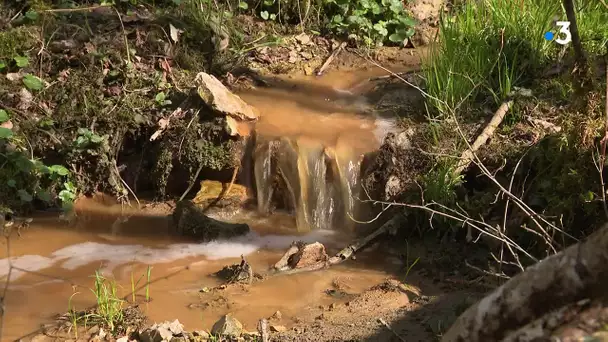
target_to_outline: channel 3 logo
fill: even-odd
[[[555,40],[555,42],[561,45],[566,45],[572,41],[572,36],[570,31],[570,27],[571,23],[568,21],[555,21],[555,25],[560,28],[558,32],[559,36]],[[556,35],[553,32],[549,31],[544,34],[544,38],[548,41],[553,41]]]

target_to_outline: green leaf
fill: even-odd
[[[61,176],[66,176],[69,174],[69,170],[63,166],[61,165],[53,165],[50,167],[50,171],[53,173],[55,173]]]
[[[77,133],[79,135],[85,135],[91,132],[90,131],[90,130],[86,128],[78,128]]]
[[[30,74],[26,74],[23,78],[23,82],[26,87],[31,90],[39,90],[43,89],[43,83],[41,79],[37,77]]]
[[[66,190],[62,190],[58,195],[58,196],[62,202],[72,202],[75,197],[74,193],[70,191]]]
[[[12,130],[4,127],[0,127],[0,139],[5,139],[9,138],[14,135],[13,134]]]
[[[64,183],[64,185],[65,189],[71,192],[75,192],[76,191],[76,187],[70,182],[68,182]]]
[[[155,100],[156,102],[160,104],[164,103],[166,96],[164,92],[160,92],[156,95]]]
[[[4,61],[0,61],[0,70],[5,69],[6,67],[6,63]]]
[[[400,18],[400,21],[402,25],[413,27],[416,26],[417,23],[416,22],[414,19],[408,16],[404,16]]]
[[[376,32],[383,36],[385,36],[388,34],[388,30],[386,28],[384,23],[380,22],[375,24],[374,23],[373,27]]]
[[[269,13],[266,11],[262,11],[260,14],[260,15],[264,20],[268,20],[269,18]]]
[[[87,139],[83,136],[78,136],[78,138],[76,140],[76,145],[78,146],[82,146],[86,144]]]
[[[22,158],[18,158],[14,161],[18,169],[22,172],[26,173],[30,173],[34,167],[34,165],[31,160],[28,159],[24,157],[20,157]]]
[[[49,192],[44,190],[41,190],[36,193],[38,194],[36,194],[39,199],[45,202],[51,202],[51,196]]]
[[[90,140],[91,142],[96,144],[102,142],[104,140],[103,137],[100,136],[96,134],[93,134],[90,138]]]
[[[31,202],[33,199],[32,195],[27,192],[27,191],[23,189],[19,189],[18,192],[17,192],[22,202]]]
[[[18,56],[13,58],[19,68],[23,68],[29,65],[29,61],[28,57],[24,56]]]
[[[13,179],[9,179],[7,182],[7,184],[8,186],[13,188],[16,187],[16,181]]]
[[[2,123],[6,122],[10,120],[10,117],[6,111],[2,109],[0,109],[0,123]]]
[[[270,20],[273,20],[273,22],[276,18],[276,14],[272,13],[274,14],[270,14]]]
[[[239,8],[244,9],[242,10],[247,10],[248,8],[248,4],[244,1],[240,1],[239,4]]]
[[[33,10],[28,10],[30,11],[26,12],[25,17],[32,21],[33,21],[37,20],[39,16],[38,12],[37,12]]]

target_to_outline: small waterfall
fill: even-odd
[[[292,139],[283,137],[278,139],[258,142],[255,150],[253,163],[258,197],[258,210],[263,213],[269,212],[273,196],[281,192],[289,199],[289,209],[293,209],[298,231],[305,231],[324,229],[351,229],[353,221],[348,216],[354,216],[357,209],[357,202],[355,198],[359,196],[359,171],[361,157],[347,149],[337,152],[334,148],[325,146],[320,142],[300,137]]]

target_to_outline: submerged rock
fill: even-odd
[[[202,242],[206,242],[218,239],[227,239],[247,234],[251,230],[247,224],[229,223],[216,220],[206,216],[203,209],[197,206],[191,201],[186,200],[178,202],[172,216],[173,221],[179,234],[192,237],[198,239]]]
[[[212,335],[217,335],[235,337],[240,337],[243,332],[243,327],[241,323],[235,318],[230,314],[224,316],[213,325],[211,332]]]
[[[193,203],[200,207],[205,208],[212,206],[217,207],[224,207],[237,206],[243,203],[248,198],[247,193],[247,189],[245,186],[238,184],[234,184],[222,183],[218,181],[205,180],[201,182],[201,188],[194,198],[192,200]]]

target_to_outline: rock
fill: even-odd
[[[242,122],[237,120],[230,116],[226,116],[226,130],[230,136],[235,136],[246,137],[251,135],[251,129],[249,126]]]
[[[257,120],[259,116],[256,109],[246,103],[238,96],[229,91],[218,79],[213,76],[203,72],[196,75],[195,81],[198,85],[197,92],[203,101],[213,110],[219,114],[230,116],[238,120],[245,121],[250,121]]]
[[[163,339],[160,334],[154,329],[147,329],[142,332],[140,332],[139,337],[140,342],[161,342]]]
[[[183,326],[177,319],[167,325],[172,334],[175,335],[180,335],[184,332],[183,327]]]
[[[285,326],[279,325],[271,325],[270,327],[270,331],[273,332],[283,332],[287,331],[287,328]]]
[[[299,43],[303,45],[307,45],[311,43],[310,35],[309,37],[306,33],[302,33],[295,37],[295,38]]]
[[[322,267],[327,262],[329,258],[325,251],[325,246],[318,242],[310,244],[305,244],[302,242],[298,242],[291,245],[287,252],[283,256],[273,267],[280,272],[289,269],[296,269],[307,268]]]
[[[208,339],[210,336],[208,332],[201,330],[197,330],[199,331],[194,331],[193,334],[194,337],[200,337],[202,339]]]
[[[125,337],[122,337],[116,340],[116,342],[129,342],[129,340],[127,336],[123,336]]]
[[[295,269],[298,268],[304,268],[318,263],[327,261],[328,257],[325,251],[324,245],[318,242],[317,242],[303,246],[298,253],[296,253],[290,262],[290,266]]]
[[[212,335],[218,335],[236,337],[240,337],[243,331],[243,327],[241,323],[230,314],[225,315],[213,325],[211,332]]]
[[[47,336],[44,334],[40,334],[35,336],[29,341],[34,342],[50,342],[55,340],[54,338]]]
[[[306,65],[302,68],[304,69],[304,73],[306,76],[310,76],[313,75],[314,71],[313,67],[309,65]]]
[[[251,230],[247,224],[230,223],[223,222],[213,219],[205,215],[203,208],[198,207],[191,201],[186,200],[178,202],[172,216],[173,221],[179,234],[196,238],[204,242],[220,239],[226,239],[247,234]]]
[[[204,180],[201,183],[201,188],[192,200],[193,203],[200,207],[205,208],[212,205],[215,207],[219,207],[238,206],[248,199],[247,187],[239,184],[232,184],[231,188],[229,183],[222,183],[218,181]],[[227,193],[226,193],[229,186],[231,190]]]
[[[280,311],[276,311],[270,318],[272,320],[281,320],[282,318],[282,313]]]

